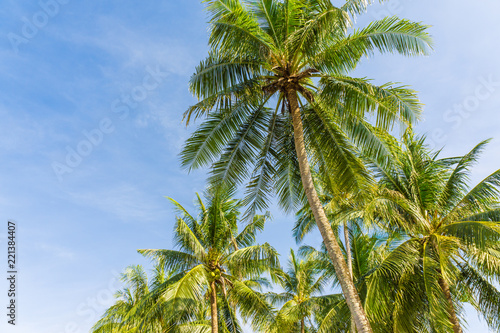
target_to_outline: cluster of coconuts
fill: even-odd
[[[210,272],[210,278],[213,280],[219,280],[221,277],[221,273],[219,269],[218,268]]]

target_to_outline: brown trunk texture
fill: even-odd
[[[217,298],[216,285],[215,281],[212,281],[210,285],[211,290],[210,293],[211,313],[211,319],[212,333],[218,333],[218,323],[217,302]]]
[[[450,320],[453,326],[453,329],[454,333],[462,333],[462,330],[456,314],[452,299],[450,290],[447,282],[441,277],[440,277],[438,282],[440,286],[444,293],[448,303],[448,309]]]

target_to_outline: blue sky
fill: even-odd
[[[196,192],[204,189],[204,171],[188,174],[180,168],[177,154],[190,131],[181,123],[182,113],[194,100],[187,91],[187,81],[195,66],[206,54],[207,27],[202,5],[194,0],[149,2],[125,0],[80,1],[70,0],[17,1],[3,0],[0,21],[0,243],[5,248],[6,220],[12,219],[18,222],[19,259],[19,325],[14,329],[1,320],[0,331],[24,333],[53,333],[86,332],[111,301],[110,295],[117,289],[116,275],[129,265],[147,263],[135,250],[141,248],[170,248],[172,243],[173,211],[163,196],[171,196],[189,208]],[[362,63],[355,74],[372,78],[377,82],[400,81],[415,88],[425,106],[424,120],[418,125],[420,133],[428,133],[430,143],[444,150],[445,155],[463,154],[482,139],[493,138],[474,172],[472,181],[476,182],[500,167],[499,147],[500,70],[497,20],[500,4],[494,0],[467,1],[393,0],[384,5],[376,5],[358,21],[360,27],[370,20],[389,15],[397,15],[431,25],[436,47],[431,57],[403,58],[397,56],[377,56]],[[273,209],[274,220],[259,240],[271,242],[285,257],[293,244],[290,233],[293,218]],[[488,332],[484,326],[471,311],[468,315],[469,332]],[[305,243],[318,244],[319,237],[313,234]],[[0,290],[6,290],[6,282],[1,278]],[[4,291],[0,291],[0,302],[5,303]],[[76,158],[74,151],[80,151],[81,158]]]

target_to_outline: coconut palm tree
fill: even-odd
[[[269,328],[265,332],[296,333],[315,332],[316,328],[314,323],[315,317],[315,313],[321,309],[324,305],[331,302],[332,295],[321,295],[324,288],[329,282],[328,275],[324,274],[322,270],[314,260],[307,260],[307,258],[300,256],[296,256],[293,250],[291,249],[288,264],[288,269],[285,271],[281,269],[275,269],[271,274],[278,286],[283,289],[282,293],[268,292],[267,296],[271,303],[281,307]],[[340,295],[333,295],[334,299],[343,297]]]
[[[146,274],[144,270],[141,266],[130,266],[125,272],[121,274],[121,280],[127,285],[124,289],[117,292],[118,293],[114,296],[118,298],[117,302],[107,310],[101,319],[96,323],[92,329],[92,333],[121,332],[126,332],[132,330],[140,324],[137,321],[127,320],[128,316],[132,313],[136,305],[145,298],[149,291],[149,287]]]
[[[463,332],[460,314],[463,303],[469,303],[483,316],[491,328],[498,330],[500,326],[500,292],[494,287],[494,281],[500,281],[500,169],[487,177],[473,188],[469,186],[470,169],[487,142],[480,143],[464,156],[452,158],[438,158],[439,152],[433,152],[426,148],[423,138],[417,138],[410,133],[404,136],[403,144],[393,147],[393,161],[383,166],[373,163],[378,185],[369,200],[365,200],[362,209],[347,209],[349,218],[360,217],[385,229],[403,235],[403,240],[399,246],[391,251],[372,274],[367,278],[366,309],[375,319],[392,318],[393,331],[402,332],[432,331],[437,332]]]
[[[263,228],[266,216],[257,216],[238,234],[239,209],[242,202],[231,198],[232,192],[218,189],[207,194],[208,203],[206,206],[198,195],[199,216],[192,216],[183,206],[171,199],[180,214],[177,218],[175,229],[175,243],[179,250],[139,250],[143,255],[156,259],[167,271],[176,272],[169,283],[165,284],[160,294],[162,299],[171,300],[174,306],[184,304],[186,300],[197,303],[208,303],[210,307],[211,327],[213,333],[222,332],[242,332],[236,314],[236,309],[243,318],[252,320],[253,327],[257,328],[272,315],[272,309],[255,289],[262,281],[261,274],[279,265],[276,252],[269,244],[255,245],[255,235]]]
[[[191,307],[177,307],[174,312],[168,302],[160,302],[157,296],[159,287],[167,281],[168,277],[161,266],[155,264],[153,277],[150,282],[142,266],[129,266],[121,276],[125,287],[116,293],[117,302],[108,309],[92,329],[91,333],[127,333],[143,331],[154,333],[181,333],[185,332],[202,333],[210,333],[210,326],[208,321],[204,319],[206,310],[201,307],[194,314]]]
[[[200,116],[208,116],[187,142],[181,154],[182,165],[190,169],[212,165],[210,183],[215,184],[226,183],[236,185],[249,178],[245,202],[249,207],[249,216],[257,210],[266,208],[270,193],[276,193],[282,206],[288,211],[302,204],[306,197],[312,209],[315,219],[336,269],[345,295],[359,332],[371,332],[370,328],[334,235],[315,191],[308,158],[324,173],[333,176],[340,186],[351,187],[360,182],[366,170],[353,152],[355,144],[382,159],[386,150],[366,116],[372,114],[378,128],[389,129],[396,120],[409,125],[417,119],[421,110],[420,104],[412,91],[392,83],[377,86],[364,79],[348,77],[347,73],[355,68],[361,59],[377,50],[381,52],[396,52],[406,55],[426,54],[429,49],[430,39],[423,25],[394,17],[376,21],[361,29],[351,30],[354,16],[365,11],[368,4],[367,0],[348,0],[340,8],[325,0],[247,0],[207,0],[207,9],[210,15],[210,51],[208,56],[197,68],[190,81],[190,90],[200,101],[186,111],[185,118],[187,123]]]

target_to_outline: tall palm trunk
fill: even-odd
[[[349,275],[349,271],[334,233],[327,218],[314,186],[309,163],[307,157],[300,111],[296,90],[290,89],[287,93],[288,102],[290,103],[294,132],[295,145],[303,186],[316,222],[321,234],[331,260],[333,264],[345,298],[359,333],[372,333],[372,330],[353,282]]]
[[[212,333],[218,333],[218,324],[217,303],[217,299],[216,284],[213,280],[210,284],[211,291],[210,292],[211,315],[211,321]]]
[[[347,224],[348,223],[344,221],[343,226],[344,238],[346,251],[348,270],[349,268],[349,273],[351,277],[351,280],[354,282],[352,259],[351,246],[349,236],[349,230]],[[355,333],[356,329],[355,325],[354,318],[355,317],[351,316],[351,324],[350,331],[351,333]]]
[[[301,333],[305,333],[305,320],[303,319],[301,319]]]
[[[438,281],[440,286],[443,291],[448,303],[448,309],[450,320],[453,326],[453,329],[454,333],[462,333],[462,330],[456,314],[452,299],[451,294],[448,283],[441,277],[440,276]]]

